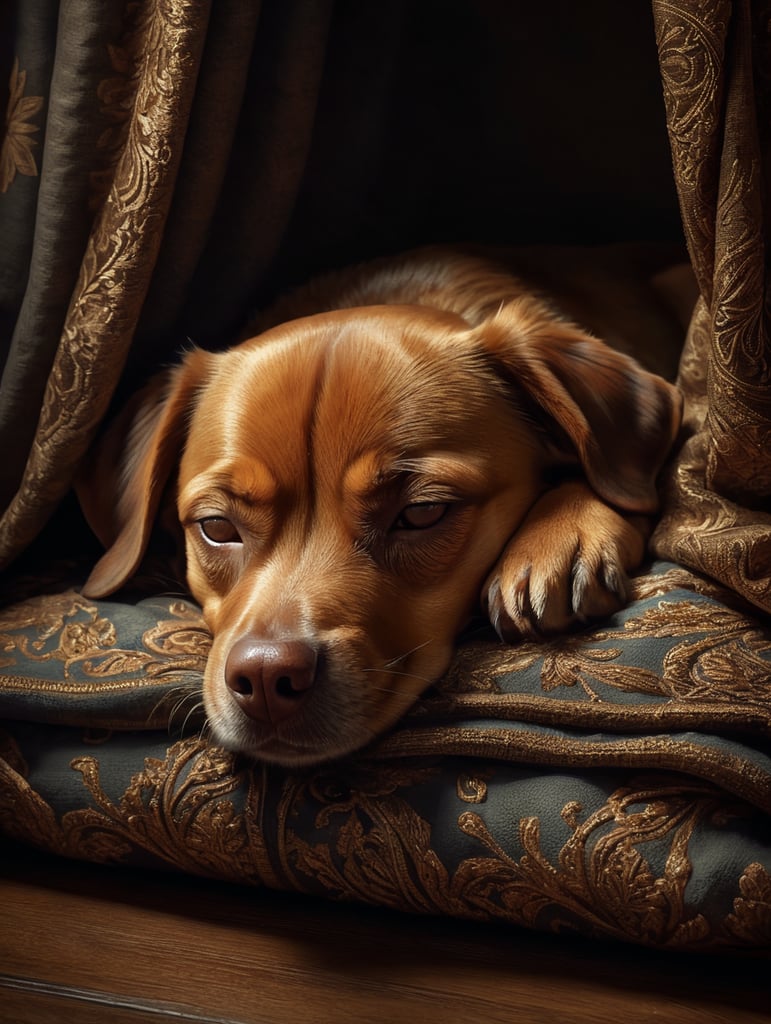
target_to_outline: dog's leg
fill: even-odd
[[[583,481],[570,481],[550,490],[538,500],[506,547],[484,586],[482,600],[492,623],[502,639],[512,642],[522,638],[554,633],[610,614],[624,605],[627,599],[627,573],[643,561],[650,522],[643,516],[625,516],[604,502]]]

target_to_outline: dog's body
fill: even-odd
[[[98,597],[118,589],[139,566],[166,482],[176,476],[177,517],[185,530],[188,584],[214,637],[204,685],[206,712],[216,740],[257,758],[296,765],[348,754],[390,726],[448,666],[456,637],[481,604],[503,639],[550,632],[609,613],[624,602],[626,573],[643,559],[649,520],[657,505],[654,480],[678,430],[681,398],[674,388],[565,320],[503,269],[473,255],[426,251],[326,279],[276,306],[260,334],[219,355],[196,350],[140,397],[109,436],[78,487],[84,510],[107,550],[83,590]],[[117,461],[122,461],[120,481],[104,483]]]

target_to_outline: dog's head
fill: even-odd
[[[322,314],[284,324],[219,355],[196,350],[139,398],[124,424],[116,427],[78,486],[85,513],[107,548],[83,590],[91,597],[112,593],[130,578],[142,559],[164,487],[176,475],[176,510],[185,535],[188,583],[214,636],[204,686],[205,708],[216,740],[257,758],[295,765],[336,757],[360,747],[396,721],[424,689],[447,669],[457,634],[477,609],[484,580],[501,551],[546,485],[546,476],[556,462],[575,463],[604,499],[624,509],[648,513],[656,507],[654,479],[677,429],[679,404],[675,389],[571,326],[544,317],[542,307],[523,298],[473,329],[458,317],[416,307],[373,307]]]

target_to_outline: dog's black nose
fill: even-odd
[[[273,725],[297,713],[314,685],[317,671],[317,652],[312,646],[300,640],[266,641],[247,636],[236,642],[231,649],[226,662],[225,671],[226,683],[238,705],[249,718],[262,723]]]

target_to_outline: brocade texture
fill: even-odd
[[[511,648],[479,635],[461,646],[451,670],[391,734],[347,761],[296,772],[248,763],[207,742],[200,715],[200,685],[209,639],[197,609],[184,601],[152,599],[136,605],[86,601],[75,592],[29,600],[0,613],[0,832],[59,854],[94,861],[168,866],[191,873],[419,912],[489,920],[681,949],[771,948],[771,755],[771,631],[722,589],[677,566],[662,564],[635,580],[632,605],[601,626],[543,644],[527,642]]]
[[[150,4],[128,3],[125,10],[127,26],[121,39],[120,65],[128,70],[129,91],[123,99],[123,124],[119,118],[116,144],[108,149],[110,160],[100,171],[110,182],[102,203],[98,206],[45,391],[37,429],[21,484],[0,520],[0,560],[30,544],[70,486],[76,469],[105,413],[131,343],[152,274],[172,197],[208,14],[208,0],[159,0]]]
[[[766,247],[769,164],[768,112],[771,95],[771,8],[767,2],[711,0],[654,0],[653,7],[674,168],[688,247],[702,296],[694,314],[678,380],[686,396],[686,439],[668,475],[663,517],[654,537],[655,552],[720,580],[767,612],[771,611],[771,368]]]

